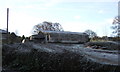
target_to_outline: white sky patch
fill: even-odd
[[[23,10],[23,12],[19,11],[21,12],[15,11],[15,9],[10,8],[9,15],[9,31],[12,32],[18,31],[18,35],[22,36],[23,35],[28,36],[32,35],[32,30],[35,25],[44,22],[42,21],[54,22],[52,23],[59,22],[60,22],[60,18],[55,17],[51,19],[51,18],[44,16],[45,17],[40,16],[42,17],[36,17],[35,15],[35,17],[32,15],[30,15],[24,12]],[[3,11],[0,11],[0,21],[1,19],[0,24],[0,29],[6,29],[7,25],[5,24],[7,24],[6,20],[7,22],[6,18],[7,19],[6,11],[8,10],[4,9]]]
[[[11,19],[10,17],[9,26],[9,30],[15,32],[13,31],[18,30],[20,35],[24,35],[24,34],[28,35],[30,33],[32,25],[32,22],[33,24],[35,20],[31,17],[26,14],[22,13],[18,13],[17,11],[17,13],[13,12],[10,14]]]
[[[95,23],[91,23],[87,22],[89,23],[85,22],[75,22],[71,21],[69,22],[65,22],[60,25],[62,25],[64,30],[66,31],[79,32],[83,32],[88,29],[89,29],[97,33],[98,36],[110,36],[111,32],[110,28],[111,24],[106,23],[106,21],[97,23],[93,22]]]
[[[45,6],[48,7],[53,6],[59,3],[72,2],[117,2],[120,0],[11,0],[13,1],[9,0],[4,0],[0,1],[0,3],[3,3],[4,7],[8,8],[6,7],[13,8],[20,5],[24,5],[25,4],[26,5],[30,3],[30,4],[39,3],[37,4],[41,3]],[[18,4],[18,5],[17,6],[17,4]]]
[[[64,29],[64,30],[78,32],[85,31],[86,29],[90,29],[96,32],[98,32],[99,35],[104,34],[108,31],[109,34],[109,27],[105,28],[103,27],[106,26],[109,24],[111,24],[112,19],[106,19],[105,21],[101,21],[101,23],[99,20],[92,18],[90,19],[89,17],[94,17],[94,15],[92,16],[90,15],[86,16],[87,10],[88,12],[88,14],[94,10],[90,8],[92,8],[96,6],[92,5],[91,6],[91,7],[85,3],[83,5],[77,6],[81,8],[76,8],[72,5],[76,2],[93,2],[101,1],[105,2],[108,1],[108,0],[100,0],[102,1],[95,0],[11,0],[4,0],[0,1],[0,28],[5,29],[6,27],[6,10],[7,12],[6,8],[9,7],[10,9],[9,27],[9,30],[15,32],[16,30],[18,31],[20,35],[24,35],[23,34],[28,36],[30,33],[34,25],[39,24],[37,23],[42,23],[44,21],[49,21],[54,23],[57,22],[61,24]],[[106,15],[100,18],[104,19],[108,16],[112,17],[114,14],[114,10],[113,13],[112,12],[109,16],[106,12]],[[99,13],[104,13],[104,10],[107,11],[104,9],[108,8],[106,4],[106,7],[102,10],[98,9],[100,10]],[[94,21],[89,23],[89,21],[87,24],[87,21],[91,20],[94,19]],[[97,13],[95,9],[96,15],[97,16],[101,15]],[[109,0],[110,1],[114,1],[116,2],[118,0]],[[66,3],[67,2],[73,2],[73,4],[70,3]],[[64,5],[63,6],[62,3],[64,4],[65,3],[67,4]],[[82,19],[80,15],[79,17],[80,13],[82,16]],[[85,21],[86,22],[81,22],[81,21]],[[107,30],[105,33],[104,30]],[[84,13],[83,11],[85,10],[85,12]],[[101,3],[100,7],[102,5]],[[80,7],[83,6],[83,8]],[[83,13],[82,15],[81,12],[82,13],[83,12]],[[97,6],[96,8],[98,8]],[[88,17],[88,20],[87,18]],[[84,20],[85,19],[87,20]],[[105,24],[106,22],[106,25]]]
[[[31,8],[35,8],[37,6],[31,5],[26,5],[24,6],[20,6],[17,8],[28,8],[26,9]]]
[[[106,36],[111,36],[113,30],[111,28],[113,20],[113,18],[110,18],[106,19],[102,22],[104,22],[103,30],[103,34]]]
[[[51,7],[57,5],[58,3],[64,3],[67,2],[68,3],[68,2],[118,2],[119,0],[13,0],[11,1],[11,0],[2,0],[2,1],[0,1],[0,3],[3,3],[5,8],[9,7],[10,8],[18,7],[19,5],[24,5],[24,4],[26,5],[30,3],[30,4],[38,3],[39,4],[40,3],[40,4],[43,4],[44,6],[46,6],[46,7]],[[31,7],[30,5],[29,7]],[[18,5],[17,4],[18,4]],[[17,5],[17,6],[16,6]]]
[[[29,36],[31,33],[31,31],[34,25],[38,23],[39,23],[39,19],[38,19],[34,17],[21,12],[15,12],[11,10],[9,12],[9,31],[12,32],[18,31],[20,33],[17,33],[21,35],[25,35]],[[1,26],[0,27],[2,29],[6,29],[7,25],[5,24],[7,24],[6,20],[7,16],[6,18],[6,13],[2,14],[4,15],[0,15],[2,17],[0,17],[2,21],[0,21]]]
[[[24,6],[19,6],[16,8],[21,9],[28,9],[33,10],[31,9],[42,10],[47,10],[49,8],[47,7],[43,7],[43,5],[22,5]]]
[[[7,19],[6,13],[8,13],[3,11],[7,9],[3,9],[1,10],[0,11],[0,28],[6,29],[7,25],[6,27],[7,21],[6,23]]]
[[[110,24],[112,24],[113,20],[113,18],[108,18],[110,19],[106,19],[105,21]]]
[[[55,5],[61,2],[61,0],[49,0],[45,2],[45,6],[50,7]]]
[[[120,0],[60,0],[58,1],[65,2],[118,2]]]
[[[105,11],[103,10],[99,10],[98,13],[101,14],[105,13]]]
[[[83,32],[87,29],[91,29],[91,30],[95,31],[95,30],[94,26],[89,23],[83,22],[77,22],[69,21],[71,22],[66,22],[62,23],[62,25],[65,31],[69,31],[78,32]]]
[[[75,19],[80,19],[82,17],[80,16],[74,16]]]
[[[120,0],[11,0],[13,1],[24,2],[28,1],[33,2],[35,1],[40,2],[51,2],[55,1],[64,2],[118,2]],[[8,1],[10,0],[6,0],[4,1]]]

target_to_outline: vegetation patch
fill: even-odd
[[[90,42],[86,43],[86,47],[89,47],[97,49],[112,50],[120,50],[119,47],[120,47],[120,43],[111,41],[112,42]]]

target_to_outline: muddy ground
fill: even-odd
[[[111,72],[119,72],[118,55],[118,53],[117,55],[118,50],[110,50],[112,51],[105,50],[109,53],[106,53],[100,49],[96,51],[95,49],[88,48],[83,44],[69,44],[51,43],[45,43],[47,44],[41,43],[28,42],[26,43],[20,43],[12,44],[6,45],[8,44],[3,45],[2,52],[2,58],[3,72],[25,72],[32,71],[30,72],[51,71],[73,71],[88,72],[92,71]]]

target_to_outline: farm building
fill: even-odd
[[[56,42],[65,43],[84,43],[89,41],[89,36],[85,33],[74,32],[60,31],[43,31],[39,32],[39,33],[40,34],[34,35],[31,36],[31,40],[36,40],[41,42],[42,41],[53,43],[58,43]]]
[[[0,35],[1,33],[0,37],[1,35],[0,39],[2,40],[6,40],[7,38],[7,31],[0,29]]]

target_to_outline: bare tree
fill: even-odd
[[[55,23],[44,21],[45,22],[35,25],[33,29],[34,29],[34,32],[32,33],[39,33],[39,32],[44,30],[51,31],[64,31],[62,27],[59,23]]]
[[[90,30],[86,30],[85,33],[89,35],[89,38],[93,38],[97,36],[97,35],[94,31]]]
[[[114,19],[112,25],[113,23],[112,29],[114,29],[113,34],[115,34],[115,36],[120,37],[120,16],[116,16]]]

